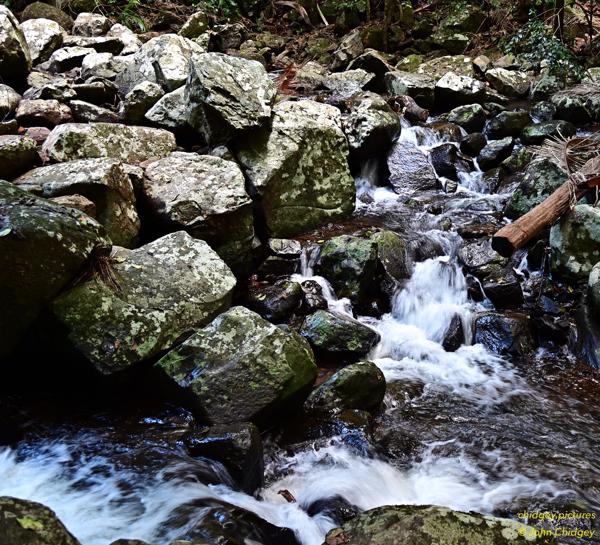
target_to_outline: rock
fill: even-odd
[[[461,140],[460,145],[460,151],[471,157],[477,157],[481,151],[486,145],[487,141],[484,135],[480,133],[472,133],[467,135]]]
[[[100,107],[90,103],[82,101],[75,100],[70,102],[70,104],[74,120],[78,123],[117,123],[121,120],[118,115],[109,109]]]
[[[72,46],[74,47],[63,47],[54,51],[48,61],[48,67],[51,72],[56,73],[60,73],[69,71],[82,65],[83,60],[87,55],[95,53],[94,49],[86,47]]]
[[[74,22],[72,33],[76,35],[91,37],[103,36],[111,29],[111,23],[108,18],[100,14],[83,12],[84,13],[79,13]]]
[[[400,131],[400,122],[399,117],[391,108],[383,98],[373,93],[365,93],[354,102],[350,111],[343,121],[342,126],[348,140],[350,150],[361,158],[377,156],[387,152],[391,145],[393,139]]]
[[[341,115],[338,109],[331,106],[307,100],[295,102],[286,101],[276,105],[270,126],[240,142],[237,157],[253,189],[260,198],[267,227],[273,237],[284,237],[293,236],[323,223],[344,217],[353,211],[355,200],[355,183],[349,171],[347,160],[348,150],[346,139],[341,129]]]
[[[107,33],[107,38],[116,38],[124,45],[120,53],[121,55],[131,55],[137,52],[142,46],[142,43],[134,32],[122,24],[114,24]]]
[[[340,495],[336,495],[326,498],[322,498],[312,502],[306,509],[307,514],[312,517],[318,515],[326,517],[332,520],[336,524],[342,524],[357,516],[361,511]],[[357,421],[360,416],[364,416],[368,426],[369,415],[363,411],[355,411],[350,410],[346,413],[351,418],[345,419],[345,413],[337,420],[348,432],[348,420],[353,419]],[[354,426],[353,432],[362,433],[360,424]],[[362,415],[356,415],[360,412]]]
[[[486,145],[481,151],[477,159],[479,165],[481,170],[485,171],[500,165],[504,160],[510,156],[514,145],[513,137],[507,137],[499,140],[489,140]]]
[[[89,37],[68,35],[63,38],[63,46],[70,48],[79,47],[87,49],[91,49],[97,53],[110,53],[114,55],[121,55],[124,48],[123,42],[118,37]],[[123,58],[127,58],[129,62],[127,64],[133,64],[133,58],[131,55],[127,55]]]
[[[485,74],[492,66],[492,61],[485,55],[478,55],[473,61],[473,67],[476,72],[481,75]]]
[[[215,51],[226,52],[233,50],[239,49],[242,43],[245,41],[247,32],[243,23],[238,22],[215,25],[213,28],[213,36],[211,36],[211,46]]]
[[[589,205],[581,204],[576,206],[567,214],[563,216],[559,224],[555,224],[550,231],[550,246],[552,254],[551,268],[558,276],[575,281],[587,279],[593,267],[600,259],[600,210]]]
[[[384,278],[382,283],[382,287],[386,288],[385,283],[390,284],[390,295],[394,294],[397,288],[397,284],[409,278],[412,273],[412,265],[407,245],[404,239],[397,233],[383,229],[370,238],[377,246],[378,268],[384,270]]]
[[[109,79],[114,79],[120,70],[118,63],[114,61],[114,55],[111,53],[98,53],[94,52],[87,55],[84,58],[82,62],[80,75],[82,79],[87,79],[93,77],[99,77]]]
[[[103,226],[115,245],[131,247],[136,240],[140,226],[135,204],[135,198],[132,184],[121,163],[113,159],[85,159],[37,168],[18,178],[14,183],[23,189],[45,198],[57,197],[76,194],[87,198],[94,203],[96,218]]]
[[[91,217],[96,219],[96,205],[90,200],[83,196],[78,194],[68,195],[48,198],[49,200],[57,204],[68,207],[77,209]]]
[[[459,181],[458,172],[468,172],[470,169],[468,163],[460,157],[456,146],[447,142],[433,148],[430,153],[430,161],[437,175],[442,176],[455,181]]]
[[[480,278],[485,277],[502,269],[507,265],[507,259],[502,257],[491,248],[490,240],[485,239],[481,240],[476,240],[463,243],[462,247],[458,250],[458,256],[460,260],[472,274]]]
[[[597,263],[592,269],[588,278],[588,283],[587,302],[592,311],[593,315],[597,322],[600,315],[600,263]]]
[[[54,128],[43,147],[43,151],[52,161],[61,162],[86,158],[98,158],[103,157],[119,159],[125,162],[140,162],[146,159],[164,157],[174,150],[176,146],[174,135],[166,130],[107,123],[81,124],[75,123],[68,123]]]
[[[390,174],[389,182],[397,193],[401,193],[407,190],[412,191],[434,189],[438,188],[438,181],[434,170],[426,155],[413,143],[406,141],[397,141],[387,158],[387,163]]]
[[[517,71],[509,70],[502,68],[493,68],[486,72],[486,79],[494,89],[506,96],[515,97],[525,96],[529,92],[530,82],[526,73]]]
[[[52,128],[59,124],[68,123],[73,120],[71,110],[67,105],[59,103],[57,100],[21,100],[16,112],[16,118],[18,123],[23,127],[42,126]]]
[[[545,139],[560,136],[567,138],[576,135],[576,129],[574,125],[567,121],[557,120],[559,121],[549,121],[538,124],[532,124],[525,127],[522,132],[521,139],[525,145],[538,145],[543,143]]]
[[[5,84],[20,88],[24,83],[31,68],[31,59],[29,49],[24,35],[17,20],[9,9],[3,5],[0,5],[0,81]]]
[[[322,86],[324,80],[328,73],[327,69],[320,64],[314,61],[309,61],[303,65],[298,67],[294,79],[294,84],[298,90],[307,92],[312,91]]]
[[[525,315],[513,312],[506,312],[502,314],[493,312],[487,312],[477,316],[474,322],[474,342],[482,345],[493,353],[503,356],[511,355],[517,357],[522,357],[528,354],[534,347],[534,343],[529,322],[529,318]]]
[[[48,19],[28,19],[21,24],[21,28],[28,46],[33,65],[47,61],[53,52],[61,46],[63,42],[63,30],[58,23]]]
[[[24,172],[32,168],[39,160],[36,142],[32,139],[25,136],[10,135],[0,136],[0,165],[2,165],[2,176],[11,179]]]
[[[546,73],[544,73],[540,79],[533,86],[531,94],[533,100],[543,100],[550,99],[552,95],[565,87],[565,82],[553,75]]]
[[[165,94],[155,105],[146,112],[145,119],[150,122],[160,127],[172,130],[183,130],[189,128],[188,121],[188,106],[185,96],[185,86],[169,93]]]
[[[477,132],[482,130],[486,121],[486,115],[481,105],[477,104],[470,104],[455,108],[446,115],[446,120],[449,122],[454,123],[460,126],[468,132]]]
[[[378,91],[384,91],[385,87],[385,81],[384,83],[385,74],[393,70],[386,56],[382,53],[373,49],[366,49],[363,54],[354,59],[348,66],[348,70],[359,69],[365,70],[367,72],[375,75],[374,85]]]
[[[486,93],[484,83],[467,76],[463,76],[448,72],[435,84],[435,102],[437,107],[444,109],[451,107],[482,102],[484,101]]]
[[[16,135],[18,131],[18,123],[13,119],[8,121],[0,121],[0,136],[9,135]]]
[[[118,289],[111,288],[100,279],[95,278],[78,285],[60,296],[52,303],[52,312],[56,321],[66,333],[66,340],[72,349],[88,360],[97,371],[103,374],[113,374],[157,355],[228,308],[236,281],[230,270],[206,242],[194,239],[184,232],[177,232],[158,239],[133,251],[117,247],[110,262]]]
[[[338,47],[334,53],[331,65],[331,70],[337,70],[345,67],[354,59],[355,59],[364,53],[364,46],[361,37],[361,33],[360,29],[355,29],[342,38]]]
[[[33,2],[26,7],[21,14],[21,21],[23,22],[32,19],[46,19],[54,21],[61,27],[69,31],[73,26],[73,19],[66,13],[53,5],[42,2]]]
[[[393,95],[408,95],[414,99],[418,105],[424,108],[430,108],[434,105],[435,80],[428,76],[423,74],[418,74],[396,70],[385,74],[385,82],[388,92]]]
[[[0,84],[0,119],[5,119],[11,115],[16,109],[21,99],[21,95],[20,95],[13,89],[7,85]]]
[[[486,134],[488,138],[494,140],[509,137],[518,137],[524,128],[532,122],[528,112],[524,110],[516,110],[514,111],[507,111],[501,112],[489,121],[486,128]]]
[[[264,318],[275,323],[281,323],[287,321],[300,306],[302,302],[303,292],[301,285],[298,283],[285,280],[277,281],[274,285],[262,284],[254,285],[249,288],[248,301],[248,307],[259,314]]]
[[[332,92],[332,101],[338,102],[351,99],[357,93],[367,88],[374,79],[374,75],[361,69],[356,69],[352,70],[347,70],[343,72],[337,72],[325,76],[323,80],[323,86]]]
[[[472,59],[464,55],[447,56],[437,57],[422,63],[417,67],[416,72],[420,74],[425,74],[437,80],[449,72],[470,77],[474,77],[474,71],[472,65]]]
[[[547,121],[551,121],[556,113],[556,107],[551,102],[545,101],[540,101],[533,105],[530,111],[530,115],[535,123],[542,123]]]
[[[190,65],[190,76],[186,86],[185,100],[188,104],[190,125],[203,134],[209,144],[224,143],[228,141],[238,132],[258,127],[265,123],[271,117],[271,106],[275,97],[276,90],[264,67],[258,62],[217,53],[205,53],[194,57]]]
[[[0,316],[0,326],[3,332],[3,341],[0,345],[0,356],[7,356],[17,344],[47,303],[76,276],[94,255],[109,251],[110,241],[105,237],[103,228],[95,221],[78,211],[58,205],[37,197],[7,182],[0,182],[0,281],[4,311]]]
[[[600,121],[600,83],[589,83],[576,86],[556,93],[552,96],[551,101],[555,106],[557,110],[556,117],[576,124],[583,124]]]
[[[247,494],[252,494],[264,484],[264,470],[263,449],[259,430],[253,423],[245,422],[230,424],[220,425],[205,428],[192,432],[184,438],[184,443],[189,454],[194,457],[203,457],[218,461],[223,464],[230,474]]]
[[[323,310],[319,310],[305,319],[300,330],[300,334],[309,341],[318,354],[334,355],[338,358],[342,358],[346,361],[355,361],[369,352],[380,340],[379,334],[371,328],[348,316]]]
[[[307,411],[319,413],[338,413],[348,409],[367,410],[373,410],[379,407],[383,400],[386,390],[386,383],[383,373],[373,362],[364,361],[349,365],[336,372],[326,381],[314,390],[307,399],[304,406]]]
[[[119,114],[121,118],[125,123],[134,124],[138,124],[144,121],[146,112],[152,108],[161,97],[165,94],[161,86],[156,83],[149,81],[143,81],[137,85],[126,95],[121,103],[119,110]]]
[[[521,176],[521,180],[518,187],[513,193],[508,203],[504,214],[511,219],[515,219],[523,215],[542,202],[565,182],[568,174],[564,171],[553,162],[547,159],[540,159],[529,164]]]
[[[286,407],[299,394],[308,388],[315,379],[317,371],[311,351],[307,344],[296,335],[278,328],[244,307],[234,307],[217,318],[159,361],[157,366],[189,396],[194,411],[204,420],[217,424],[257,419]]]
[[[146,166],[143,194],[154,216],[168,230],[186,230],[193,236],[207,241],[232,268],[236,269],[248,262],[254,235],[252,202],[245,190],[245,179],[237,164],[217,157],[192,153],[175,152]]]
[[[466,338],[463,323],[460,314],[455,314],[452,318],[444,335],[442,345],[445,351],[449,352],[453,352],[459,349],[466,342]]]
[[[475,545],[481,543],[488,545],[529,545],[535,543],[543,543],[545,538],[532,538],[534,529],[520,522],[476,513],[465,513],[438,506],[385,506],[366,511],[348,522],[340,529],[331,530],[327,535],[324,545],[335,545],[343,543],[347,545],[398,545],[409,543],[415,545],[460,543],[462,545]],[[526,537],[520,534],[520,529],[528,530]]]
[[[455,32],[455,33],[444,31],[438,31],[432,36],[434,44],[452,54],[458,54],[465,51],[468,46],[470,41],[469,37],[462,33]]]
[[[114,541],[109,545],[151,545],[146,542],[141,540],[131,539],[119,539]],[[183,545],[185,543],[188,545],[186,542],[179,542]]]
[[[16,545],[79,545],[78,541],[64,526],[53,511],[42,504],[26,500],[3,496],[0,500],[0,533],[7,544]]]
[[[186,38],[193,39],[198,38],[202,34],[208,30],[209,26],[208,16],[204,11],[200,10],[191,15],[184,24],[179,32],[180,35]]]
[[[156,82],[167,92],[173,91],[184,84],[190,74],[190,63],[192,58],[203,53],[203,49],[192,41],[174,34],[164,34],[148,40],[134,55],[133,63],[117,76],[116,81],[120,93],[123,97],[132,90],[135,86],[144,81]]]
[[[496,309],[518,308],[522,305],[524,301],[522,288],[518,278],[511,269],[501,271],[492,273],[486,277],[483,283],[483,290]]]

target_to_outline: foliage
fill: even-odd
[[[237,0],[201,0],[194,2],[194,5],[200,6],[208,12],[219,18],[230,19],[237,19],[240,15],[240,7],[236,1]]]
[[[105,12],[109,16],[115,17],[124,25],[134,30],[144,32],[148,29],[146,23],[139,13],[139,9],[142,5],[142,0],[96,0],[96,5],[99,11]]]

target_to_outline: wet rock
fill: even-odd
[[[353,211],[355,200],[355,183],[349,171],[347,160],[348,151],[346,139],[341,129],[341,115],[338,109],[331,106],[307,100],[295,102],[286,101],[276,105],[270,126],[240,142],[237,157],[252,188],[259,197],[267,227],[273,237],[284,237],[293,236],[323,223],[344,217]]]
[[[452,318],[444,335],[442,346],[446,352],[453,352],[459,349],[466,341],[465,333],[462,320],[460,314],[455,314]]]
[[[448,113],[446,117],[447,121],[454,123],[462,127],[468,132],[475,132],[483,130],[486,120],[486,115],[481,105],[477,104],[470,104],[455,108]]]
[[[348,316],[323,310],[319,310],[305,319],[299,333],[308,340],[318,353],[337,356],[347,361],[355,361],[369,352],[373,346],[379,342],[380,338],[379,334],[371,328]]]
[[[373,410],[381,406],[386,390],[386,382],[382,371],[373,363],[369,361],[364,361],[351,364],[334,373],[328,380],[311,392],[304,405],[305,411],[317,413],[338,413],[346,409]]]
[[[364,46],[361,37],[361,33],[360,29],[355,29],[343,37],[338,47],[334,53],[331,65],[331,70],[337,70],[346,66],[354,59],[355,59],[364,53]]]
[[[155,218],[168,230],[184,229],[193,236],[207,241],[234,270],[244,265],[248,260],[254,234],[252,202],[245,189],[245,179],[237,164],[217,157],[192,153],[175,152],[146,166],[143,194]]]
[[[486,79],[495,90],[506,96],[517,97],[523,96],[528,93],[530,84],[529,78],[526,73],[512,70],[508,70],[504,68],[494,68],[486,72]]]
[[[528,165],[521,177],[521,181],[509,200],[504,214],[511,219],[515,219],[523,215],[542,202],[565,182],[567,178],[567,174],[553,162],[547,159],[543,159],[535,161]]]
[[[137,238],[140,224],[135,205],[135,198],[131,182],[121,163],[113,159],[87,159],[41,167],[30,171],[13,182],[20,187],[44,198],[59,197],[69,195],[78,195],[86,197],[95,204],[95,218],[103,225],[114,244],[130,247]]]
[[[593,267],[600,259],[600,210],[589,205],[581,204],[574,207],[569,213],[564,215],[559,224],[555,224],[550,231],[550,245],[552,254],[551,267],[554,273],[569,280],[576,281],[587,279]]]
[[[43,147],[43,151],[52,161],[61,162],[86,158],[98,158],[103,157],[119,159],[125,162],[140,162],[149,158],[164,157],[176,148],[175,138],[172,133],[161,129],[106,123],[80,124],[76,123],[67,123],[54,128]]]
[[[589,83],[576,86],[556,93],[552,96],[551,101],[556,108],[556,117],[576,124],[583,124],[600,120],[600,83]]]
[[[125,123],[136,124],[143,123],[145,115],[156,103],[165,94],[161,86],[156,83],[148,81],[143,81],[137,85],[125,96],[120,105],[119,112],[120,117]]]
[[[72,47],[63,47],[54,51],[50,57],[47,63],[49,71],[53,73],[60,73],[67,72],[82,65],[83,60],[86,56],[95,52],[93,48],[74,46]]]
[[[0,165],[2,165],[2,175],[6,178],[11,179],[32,168],[39,162],[36,142],[32,139],[25,136],[10,135],[0,136]]]
[[[483,290],[496,309],[519,308],[524,302],[523,293],[519,279],[511,269],[495,272],[485,277],[483,284]]]
[[[501,112],[489,121],[486,127],[486,135],[493,140],[508,137],[518,137],[524,128],[532,122],[528,112],[523,110],[516,110],[514,111],[507,111]]]
[[[198,10],[190,16],[181,28],[179,32],[180,35],[186,38],[193,39],[197,38],[209,28],[209,23],[207,14],[203,10]]]
[[[470,170],[467,162],[460,157],[456,146],[452,144],[448,143],[434,147],[430,153],[430,160],[435,171],[438,176],[442,176],[458,182],[458,172],[467,172]]]
[[[481,151],[486,145],[487,141],[485,137],[482,133],[472,133],[467,135],[461,140],[460,145],[460,150],[464,153],[472,157],[477,157]]]
[[[556,107],[551,102],[545,101],[541,101],[533,105],[530,111],[530,114],[535,123],[542,123],[547,121],[551,121],[556,113]]]
[[[236,281],[230,270],[206,242],[194,239],[183,232],[177,232],[156,240],[135,250],[116,248],[111,259],[111,265],[117,288],[106,284],[102,279],[95,278],[81,284],[64,293],[52,303],[52,311],[55,319],[66,333],[66,341],[72,349],[88,360],[97,371],[104,374],[112,374],[157,355],[181,338],[207,323],[229,306]]]
[[[529,322],[529,318],[525,315],[513,312],[507,312],[503,314],[492,312],[479,315],[474,322],[474,342],[482,344],[490,351],[501,356],[510,355],[522,358],[534,348],[534,343]]]
[[[8,85],[0,84],[0,119],[5,119],[11,115],[16,109],[22,96],[9,86]]]
[[[267,249],[269,254],[265,260],[261,265],[259,271],[260,275],[277,277],[280,276],[288,276],[297,272],[300,270],[300,261],[302,249],[301,244],[297,241],[289,239],[276,239],[272,238],[267,241]]]
[[[397,193],[401,193],[407,190],[412,191],[419,190],[436,189],[438,186],[438,181],[434,170],[426,155],[413,143],[405,141],[397,141],[387,158],[387,164],[390,174],[389,182]]]
[[[588,303],[592,310],[595,317],[600,319],[600,263],[596,263],[596,264],[591,271],[588,278]]]
[[[482,278],[492,273],[500,270],[507,265],[507,259],[502,257],[491,248],[491,242],[487,239],[482,240],[476,240],[467,242],[459,249],[458,256],[461,261],[471,273],[480,278]]]
[[[549,121],[538,124],[527,125],[523,130],[521,137],[522,143],[529,145],[537,145],[542,144],[545,139],[558,136],[567,137],[575,136],[576,130],[575,126],[571,122],[559,120],[560,121]]]
[[[74,120],[79,123],[118,123],[120,120],[119,116],[114,112],[108,109],[83,101],[74,100],[70,102],[70,105]]]
[[[16,112],[16,120],[22,127],[41,126],[52,128],[58,125],[72,121],[71,109],[67,105],[59,103],[57,100],[21,100]]]
[[[328,309],[328,305],[327,301],[323,295],[323,289],[320,284],[313,280],[306,280],[301,283],[303,294],[303,298],[301,310],[306,314],[313,313],[318,310],[324,310]]]
[[[391,147],[393,137],[400,131],[400,119],[383,98],[373,93],[365,93],[354,102],[350,112],[343,121],[343,130],[346,135],[351,152],[362,158],[376,156],[386,152]]]
[[[447,109],[451,107],[483,102],[485,98],[485,84],[468,76],[463,76],[448,72],[435,84],[435,102],[437,107],[441,109]]]
[[[141,540],[131,539],[119,539],[109,544],[112,545],[151,545],[146,542]]]
[[[24,21],[32,19],[48,19],[53,21],[60,25],[63,29],[70,30],[73,26],[73,19],[66,13],[53,5],[42,2],[33,2],[26,7],[21,14],[21,21]]]
[[[74,22],[72,33],[76,35],[91,37],[101,36],[107,33],[111,26],[111,24],[108,18],[100,14],[83,12],[78,14]]]
[[[389,288],[390,296],[396,291],[397,284],[409,278],[412,272],[412,264],[407,243],[400,235],[391,231],[384,230],[377,233],[370,238],[377,246],[377,251],[378,267],[384,271],[384,277],[381,284],[383,289]]]
[[[364,512],[344,525],[341,529],[331,530],[327,535],[324,545],[338,545],[342,543],[349,545],[394,545],[406,543],[417,545],[451,543],[460,543],[466,545],[472,545],[483,542],[487,545],[524,545],[543,542],[543,538],[532,538],[530,534],[522,536],[518,529],[525,528],[532,532],[532,528],[524,526],[521,522],[473,513],[465,513],[435,506],[384,506]]]
[[[479,165],[482,170],[485,171],[498,166],[507,158],[511,155],[512,150],[514,146],[514,141],[512,137],[507,137],[499,140],[489,140],[486,145],[481,151],[477,159]]]
[[[20,88],[24,83],[31,68],[31,59],[29,49],[24,35],[17,20],[9,9],[3,5],[0,5],[0,81],[5,84]]]
[[[434,96],[436,84],[434,79],[424,74],[418,74],[397,70],[385,74],[385,82],[388,92],[393,95],[407,95],[411,97],[416,101],[418,105],[424,108],[431,108],[434,103]]]
[[[58,23],[47,19],[30,19],[21,23],[21,28],[28,46],[33,65],[47,61],[53,52],[61,46],[63,41],[63,30]]]
[[[352,519],[358,515],[360,511],[357,507],[351,504],[341,496],[337,495],[328,498],[316,500],[307,507],[306,511],[309,516],[313,517],[317,515],[325,516],[331,519],[337,524],[342,524]]]
[[[204,136],[209,144],[224,143],[241,131],[262,126],[271,116],[271,108],[276,92],[275,86],[268,76],[264,67],[258,62],[217,53],[206,53],[193,57],[190,66],[190,76],[186,85],[185,97],[189,108],[189,123]]]
[[[166,94],[161,98],[146,112],[145,117],[146,120],[160,127],[177,131],[189,128],[188,121],[188,106],[185,95],[185,87],[182,87]]]
[[[0,326],[3,332],[3,340],[0,344],[0,357],[10,353],[47,303],[79,273],[93,255],[108,251],[111,242],[105,237],[103,228],[95,221],[78,211],[58,205],[37,197],[7,182],[0,182],[0,276],[1,295],[4,311],[0,317]]]
[[[249,288],[248,301],[248,307],[259,314],[266,319],[275,323],[281,323],[287,321],[295,311],[299,309],[303,298],[303,291],[301,285],[297,282],[284,280],[276,282],[274,285],[263,284],[255,285]]]
[[[332,92],[332,102],[337,103],[344,100],[348,100],[356,94],[369,86],[374,79],[374,75],[361,69],[356,69],[352,70],[347,70],[343,72],[336,72],[325,76],[323,80],[323,86]]]
[[[271,324],[255,313],[243,307],[234,307],[216,318],[212,323],[197,332],[181,345],[162,358],[157,365],[189,398],[192,408],[201,418],[213,423],[227,423],[252,420],[286,407],[296,396],[310,386],[318,373],[309,345],[295,334],[287,332]]]
[[[3,496],[0,500],[0,533],[7,544],[16,545],[79,545],[78,541],[64,526],[53,511],[42,504],[26,500]]]
[[[264,470],[263,449],[259,430],[254,424],[246,422],[220,425],[205,428],[192,432],[184,438],[184,443],[189,454],[194,457],[203,457],[218,461],[223,464],[230,474],[246,493],[252,494],[264,484]]]

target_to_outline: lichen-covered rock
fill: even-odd
[[[176,143],[173,134],[165,130],[143,127],[109,123],[98,123],[90,124],[68,123],[54,128],[45,142],[42,149],[49,159],[58,162],[68,161],[77,159],[106,157],[118,159],[125,162],[139,162],[152,158],[159,158],[167,155],[175,149]]]
[[[77,194],[88,198],[95,206],[95,217],[105,228],[113,243],[120,246],[131,247],[135,241],[139,231],[140,223],[136,209],[134,191],[130,180],[121,163],[113,159],[86,159],[46,166],[35,169],[18,178],[13,182],[21,188],[46,198]]]
[[[435,80],[426,74],[417,74],[410,72],[396,70],[385,74],[385,82],[388,92],[393,95],[407,95],[411,97],[416,101],[418,105],[424,108],[430,108],[434,105]]]
[[[142,43],[135,32],[134,32],[122,24],[114,24],[107,33],[107,38],[116,38],[124,45],[120,52],[121,55],[131,55],[137,52],[142,47]]]
[[[72,116],[71,109],[66,105],[60,103],[55,99],[47,100],[35,99],[37,100],[21,100],[19,104],[15,115],[18,123],[24,127],[41,126],[49,128],[53,128],[57,125],[72,121]]]
[[[486,114],[481,105],[477,104],[470,104],[457,107],[450,111],[445,117],[450,123],[454,123],[462,127],[468,132],[477,132],[484,128],[486,120]]]
[[[232,269],[237,269],[249,261],[254,234],[252,202],[245,190],[245,178],[237,164],[217,157],[192,153],[175,152],[146,166],[143,193],[150,208],[159,222],[168,230],[185,230],[193,236],[207,241]]]
[[[180,35],[186,38],[193,39],[197,38],[209,29],[209,22],[207,13],[202,10],[198,10],[190,16],[181,28],[179,32]]]
[[[489,121],[486,127],[486,134],[489,139],[501,139],[509,136],[514,137],[518,137],[524,128],[532,122],[528,112],[524,110],[516,110],[514,111],[507,111],[501,112]]]
[[[44,62],[49,59],[52,53],[62,45],[64,31],[59,24],[54,21],[47,19],[29,19],[21,23],[21,27],[29,49],[32,62],[33,65]]]
[[[355,185],[347,163],[348,148],[346,139],[341,129],[341,115],[338,109],[331,106],[307,100],[295,102],[282,102],[274,107],[274,115],[270,125],[240,143],[238,158],[253,189],[260,197],[267,226],[273,237],[286,237],[293,236],[323,223],[349,215],[353,211],[355,200]]]
[[[258,62],[218,53],[204,53],[193,58],[190,64],[190,75],[186,85],[186,100],[189,110],[189,123],[204,136],[210,144],[224,143],[231,139],[238,132],[258,127],[267,121],[271,115],[271,107],[276,94],[276,89],[262,64]]]
[[[143,81],[137,85],[125,96],[120,105],[119,114],[123,121],[129,124],[138,124],[144,122],[145,114],[165,95],[164,91],[161,86],[156,83],[148,81]]]
[[[185,342],[162,358],[156,365],[192,399],[192,406],[196,413],[211,423],[225,423],[254,420],[285,406],[298,394],[308,388],[316,378],[317,370],[310,347],[298,336],[274,326],[255,313],[243,307],[234,307],[216,318],[212,323],[197,332]]]
[[[37,1],[39,2],[34,2],[25,7],[25,8],[21,14],[21,21],[25,21],[31,19],[49,19],[59,24],[63,28],[67,30],[71,29],[73,25],[73,19],[66,13],[53,5]]]
[[[542,144],[545,139],[560,136],[567,138],[575,135],[576,129],[574,125],[567,121],[560,120],[556,121],[547,121],[542,123],[529,125],[524,128],[521,135],[521,139],[524,144],[531,145],[537,145]]]
[[[31,68],[31,59],[29,49],[24,35],[17,20],[9,9],[3,5],[0,5],[0,80],[4,83],[18,88],[23,85]]]
[[[323,82],[324,87],[331,91],[331,99],[332,103],[338,103],[341,101],[350,99],[359,92],[367,88],[374,80],[375,75],[362,69],[354,69],[341,72],[334,72],[324,77]]]
[[[306,411],[320,413],[338,413],[348,409],[363,410],[374,410],[382,403],[386,390],[386,382],[383,373],[373,362],[363,361],[351,364],[334,373],[330,378],[314,390],[307,399],[304,405]]]
[[[0,533],[4,543],[12,545],[79,545],[78,541],[64,526],[53,511],[41,504],[27,500],[4,496],[0,498]]]
[[[163,237],[135,250],[117,248],[112,257],[112,270],[117,287],[107,285],[100,279],[94,278],[64,293],[53,302],[52,311],[55,319],[66,332],[68,346],[87,359],[102,374],[112,374],[152,357],[169,348],[179,339],[189,334],[195,329],[204,325],[229,306],[236,281],[230,270],[206,242],[191,238],[186,232],[178,232]]]
[[[129,63],[129,57],[116,57],[111,53],[107,52],[99,53],[95,52],[87,55],[83,58],[80,75],[82,79],[86,80],[90,78],[99,78],[114,79],[119,72],[125,68]],[[124,66],[121,59],[127,59]]]
[[[0,182],[0,288],[3,310],[0,316],[0,328],[3,333],[0,349],[0,357],[5,356],[13,349],[47,303],[77,275],[93,255],[109,252],[110,242],[105,236],[103,228],[94,220],[79,211],[61,206],[37,197],[7,182]]]
[[[592,269],[588,278],[588,296],[587,301],[593,312],[593,314],[597,321],[600,317],[600,261]]]
[[[0,172],[3,177],[10,179],[34,167],[39,159],[36,142],[27,136],[11,135],[0,136],[0,164],[2,168]]]
[[[447,56],[437,57],[422,63],[416,68],[416,73],[421,74],[425,74],[433,78],[438,79],[450,72],[460,75],[474,77],[473,58],[463,55],[445,55]]]
[[[485,84],[471,77],[448,72],[435,84],[435,102],[437,106],[443,109],[450,107],[483,102],[486,95]]]
[[[15,111],[21,99],[21,95],[9,86],[8,85],[0,84],[0,118],[5,119],[11,114]]]
[[[343,357],[347,360],[352,359],[356,360],[370,351],[373,346],[379,342],[380,338],[379,334],[371,328],[348,316],[323,310],[319,310],[305,319],[300,330],[300,334],[307,339],[316,350],[323,354],[337,355]]]
[[[528,75],[525,73],[498,67],[487,71],[485,75],[486,79],[495,90],[507,96],[514,97],[518,97],[526,95],[529,91],[530,83]]]
[[[111,24],[108,18],[100,14],[96,13],[82,12],[77,15],[72,30],[74,35],[86,36],[90,37],[101,36],[107,33],[111,26]]]
[[[364,512],[344,525],[341,530],[336,529],[329,532],[324,544],[333,545],[340,542],[349,545],[403,545],[409,543],[413,545],[448,545],[452,544],[471,545],[529,545],[545,543],[547,538],[535,538],[534,529],[517,521],[473,513],[467,513],[436,506],[384,506]],[[550,539],[551,544],[556,542]]]
[[[580,204],[575,207],[561,219],[560,223],[553,226],[550,232],[550,245],[552,253],[551,267],[556,274],[566,279],[575,281],[587,279],[593,267],[600,259],[600,210],[590,205]]]
[[[434,169],[427,157],[416,145],[411,142],[400,140],[394,145],[387,158],[387,164],[390,175],[389,181],[396,192],[401,193],[408,191],[410,192],[421,190],[434,189],[438,187],[438,180]]]
[[[145,117],[146,120],[160,127],[172,130],[177,130],[189,128],[188,119],[188,106],[185,96],[185,87],[181,87],[167,94],[162,97],[146,112]]]
[[[506,159],[510,156],[514,145],[514,141],[512,137],[507,137],[499,140],[489,140],[486,145],[481,151],[477,159],[481,170],[485,171],[498,166]]]
[[[464,51],[467,47],[470,41],[469,37],[462,33],[449,31],[444,29],[439,29],[432,37],[432,43],[452,54],[458,54]]]
[[[581,124],[600,121],[600,83],[589,83],[578,85],[565,90],[559,91],[552,96],[551,101],[556,107],[556,117],[577,124]]]

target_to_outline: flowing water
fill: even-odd
[[[306,509],[317,501],[338,496],[362,510],[389,504],[436,504],[458,509],[513,516],[520,510],[577,504],[582,509],[600,510],[600,422],[598,406],[598,381],[565,351],[541,351],[536,359],[522,366],[494,355],[468,337],[458,350],[448,353],[441,345],[451,321],[457,316],[468,333],[475,313],[489,307],[489,302],[475,303],[467,297],[467,282],[455,259],[460,236],[437,228],[444,215],[460,213],[479,218],[496,209],[499,197],[479,193],[481,173],[476,169],[462,176],[458,192],[446,198],[446,211],[435,216],[424,212],[410,219],[414,228],[443,248],[445,254],[416,264],[411,279],[392,296],[391,311],[380,318],[357,317],[380,333],[382,339],[369,356],[383,372],[389,385],[383,413],[376,417],[373,428],[379,448],[363,444],[361,449],[342,435],[296,445],[278,446],[277,437],[267,438],[267,485],[254,497],[236,490],[223,467],[214,462],[190,459],[176,441],[164,442],[165,431],[173,433],[166,420],[142,418],[135,430],[118,433],[118,423],[42,427],[15,448],[0,451],[0,494],[32,499],[50,506],[84,545],[107,545],[116,538],[138,538],[160,545],[185,535],[204,515],[203,507],[189,508],[186,517],[173,517],[185,507],[208,501],[220,501],[251,511],[275,525],[291,528],[303,545],[321,545],[326,532],[337,523],[324,513],[309,516]],[[377,186],[376,165],[367,163],[357,181],[357,195],[372,194],[370,203],[360,202],[360,212],[366,217],[378,216],[389,224],[407,213],[397,195],[386,188]],[[318,254],[314,251],[304,253],[302,271],[295,279],[318,281],[331,311],[353,314],[349,299],[337,299],[327,279],[314,275],[312,267]],[[427,130],[413,129],[402,132],[426,152],[439,143]],[[298,501],[290,504],[277,492],[288,489]]]

